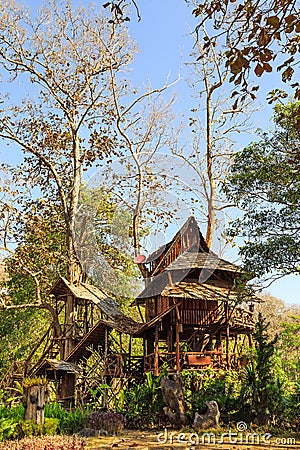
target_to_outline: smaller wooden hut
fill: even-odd
[[[122,336],[125,334],[130,335],[138,329],[139,325],[132,318],[128,317],[121,312],[115,300],[108,296],[103,291],[96,287],[82,282],[79,286],[71,285],[65,278],[61,277],[52,288],[50,293],[54,298],[60,332],[56,331],[52,340],[52,344],[48,349],[48,355],[58,342],[58,351],[50,353],[57,358],[50,358],[45,355],[31,368],[29,375],[43,375],[57,383],[57,399],[67,405],[74,401],[74,391],[76,375],[82,377],[78,365],[83,365],[95,349],[104,359],[104,369],[103,376],[119,377],[123,376],[130,361],[128,351],[124,350]]]

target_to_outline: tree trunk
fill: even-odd
[[[43,385],[35,385],[24,388],[25,404],[25,412],[24,419],[33,421],[37,424],[44,424],[44,415],[45,405],[47,398],[47,386]]]
[[[216,185],[213,166],[213,155],[212,132],[211,127],[212,123],[211,112],[211,96],[214,89],[210,88],[207,98],[206,105],[206,137],[207,141],[206,146],[207,173],[209,182],[209,188],[207,202],[208,202],[207,209],[208,213],[207,218],[206,244],[210,249],[212,245],[214,231],[215,227],[215,209],[216,189]]]

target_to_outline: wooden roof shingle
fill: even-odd
[[[205,284],[201,284],[189,282],[179,282],[172,286],[168,286],[163,289],[160,295],[165,297],[188,298],[193,299],[197,299],[209,301],[231,301],[236,302],[249,301],[253,301],[255,297],[251,290],[246,288],[241,291],[232,288],[228,288],[216,286],[207,283]]]
[[[112,298],[107,295],[104,291],[97,287],[86,283],[82,283],[78,286],[72,285],[69,281],[62,277],[60,277],[52,288],[49,293],[55,296],[59,296],[64,297],[68,295],[74,295],[75,298],[89,301],[96,305],[107,317],[118,325],[125,333],[127,329],[130,331],[140,325],[131,318],[126,316],[119,308],[118,303]]]
[[[209,269],[213,270],[218,269],[218,270],[236,273],[241,273],[242,271],[240,267],[227,261],[220,258],[210,253],[205,253],[193,252],[189,251],[182,254],[165,269],[166,271],[181,270],[187,270],[196,268],[203,269]]]

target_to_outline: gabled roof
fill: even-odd
[[[244,302],[251,301],[255,301],[256,297],[251,290],[246,288],[241,291],[236,290],[238,289],[215,286],[211,284],[201,284],[189,282],[179,282],[172,286],[167,286],[160,294],[165,297],[187,298],[211,301],[230,301],[241,303],[243,300]]]
[[[210,251],[201,233],[194,217],[192,215],[176,234],[172,241],[167,244],[165,248],[161,248],[148,257],[145,263],[155,262],[151,275],[152,280],[138,296],[133,304],[137,305],[141,305],[145,303],[145,299],[159,295],[164,295],[163,292],[167,287],[180,282],[186,278],[192,270],[199,269],[200,275],[198,285],[200,289],[202,284],[211,279],[215,273],[218,278],[229,280],[232,284],[234,279],[244,273],[242,269],[238,266],[218,257],[216,254]],[[176,244],[183,236],[181,243],[181,252],[177,249],[172,254],[172,258],[167,259]]]
[[[124,315],[120,310],[116,301],[110,297],[102,290],[92,285],[86,283],[82,283],[78,286],[72,285],[69,281],[62,277],[57,280],[57,281],[52,288],[49,293],[57,297],[64,297],[67,295],[74,295],[75,298],[83,300],[88,300],[94,304],[105,314],[112,320],[117,322],[120,326],[121,322],[124,329],[126,327],[134,327],[138,324],[132,319]]]
[[[163,264],[165,259],[171,252],[177,243],[183,236],[188,234],[192,235],[197,239],[197,243],[198,251],[202,252],[209,253],[210,251],[201,232],[194,216],[190,216],[181,228],[175,235],[173,239],[168,243],[166,245],[162,246],[150,255],[147,259],[144,264],[150,263],[160,258],[160,261],[151,274],[151,277],[155,275]]]
[[[257,298],[252,293],[250,289],[246,289],[241,293],[233,288],[216,286],[212,284],[208,283],[186,282],[182,281],[176,282],[172,285],[169,284],[166,277],[163,277],[164,274],[160,274],[161,281],[155,280],[136,298],[134,304],[138,305],[142,305],[145,303],[145,299],[149,297],[154,297],[160,295],[164,297],[189,298],[203,300],[213,300],[222,301],[227,300],[236,302],[243,294],[243,301],[257,301]]]
[[[107,298],[107,294],[102,290],[94,286],[90,285],[86,283],[81,283],[79,286],[71,284],[65,277],[60,277],[56,282],[51,289],[49,293],[57,297],[63,297],[70,294],[79,299],[82,299],[94,301],[101,299],[103,300]]]
[[[46,370],[47,372],[47,378],[55,380],[55,376],[54,372],[59,372],[76,373],[80,372],[80,368],[74,364],[70,362],[67,362],[63,360],[49,359],[45,359],[37,369],[34,373],[38,375],[39,374],[43,374]]]
[[[194,269],[194,268],[215,270],[216,269],[229,272],[237,273],[241,273],[242,271],[240,267],[235,265],[212,254],[208,253],[201,253],[193,251],[188,251],[181,255],[165,269],[166,271]]]
[[[160,294],[165,287],[169,284],[168,278],[166,272],[162,272],[162,273],[156,276],[148,285],[136,298],[132,304],[133,305],[142,305],[145,303],[145,299],[150,297],[154,297]]]

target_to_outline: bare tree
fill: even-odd
[[[211,248],[216,227],[216,217],[217,213],[231,206],[222,197],[220,189],[228,171],[231,156],[234,150],[234,134],[249,131],[250,102],[246,98],[237,106],[228,93],[223,92],[230,89],[228,79],[231,72],[225,63],[224,49],[221,42],[216,43],[212,41],[204,23],[195,36],[194,62],[189,64],[191,68],[191,77],[189,82],[194,92],[194,96],[197,100],[197,105],[191,111],[192,115],[189,119],[189,125],[194,136],[191,146],[185,145],[173,147],[173,153],[181,158],[194,174],[195,180],[190,183],[191,190],[198,193],[205,210],[202,207],[201,215],[205,214],[206,230],[206,242]],[[201,30],[201,39],[198,38]]]
[[[4,12],[1,19],[0,56],[1,72],[8,86],[15,86],[17,82],[31,88],[30,95],[24,100],[19,101],[18,96],[3,97],[1,112],[0,136],[14,150],[20,148],[25,157],[18,167],[4,167],[12,176],[9,184],[16,186],[15,192],[9,192],[7,185],[3,187],[6,197],[0,202],[2,224],[1,228],[2,250],[14,257],[18,262],[20,272],[26,272],[34,279],[36,291],[31,300],[17,306],[8,298],[3,296],[2,309],[37,307],[45,308],[52,312],[54,323],[58,324],[57,316],[45,294],[49,285],[49,279],[45,281],[47,269],[59,261],[50,255],[42,259],[48,249],[41,248],[41,258],[35,261],[24,242],[33,238],[34,233],[41,235],[40,241],[49,242],[47,231],[52,231],[56,227],[66,239],[61,248],[62,269],[56,267],[57,274],[64,273],[64,261],[69,281],[74,284],[80,283],[85,275],[76,247],[76,217],[78,213],[84,172],[103,164],[109,173],[109,162],[114,158],[129,165],[126,181],[133,200],[127,204],[132,210],[135,254],[139,254],[141,213],[146,201],[143,190],[154,191],[157,183],[151,175],[150,163],[153,155],[167,143],[166,129],[168,112],[173,100],[163,102],[159,95],[169,87],[168,83],[160,89],[149,88],[141,96],[131,89],[127,74],[136,49],[130,40],[123,19],[115,7],[106,9],[106,16],[92,7],[73,9],[70,0],[54,1],[42,8],[37,17],[32,18],[29,12],[13,2],[6,0],[1,5]],[[117,187],[119,181],[114,177],[111,189],[119,196],[123,193]],[[61,332],[58,326],[55,332],[58,336]],[[53,246],[57,256],[59,250]]]
[[[1,116],[0,136],[12,144],[10,148],[19,147],[25,155],[22,167],[22,176],[29,183],[38,185],[44,195],[57,196],[63,216],[65,228],[68,278],[73,284],[80,281],[82,271],[74,247],[74,218],[78,204],[83,172],[98,159],[102,159],[112,152],[116,151],[117,143],[114,133],[110,133],[111,124],[114,117],[113,104],[109,95],[109,82],[111,66],[116,70],[126,70],[127,65],[131,62],[135,51],[128,38],[126,29],[112,20],[111,22],[91,6],[88,11],[83,8],[73,10],[69,1],[62,1],[60,6],[56,0],[42,8],[38,17],[32,19],[28,11],[11,1],[4,0],[1,5],[3,13],[1,17],[0,60],[3,77],[9,76],[8,80],[13,87],[18,81],[31,84],[31,96],[18,104],[15,98],[8,99],[3,97]]]
[[[123,144],[125,154],[128,154],[132,161],[134,167],[130,167],[127,176],[134,178],[135,187],[135,191],[133,203],[127,205],[133,209],[132,222],[132,230],[134,250],[136,257],[140,252],[141,227],[140,224],[147,201],[150,202],[149,197],[155,198],[155,191],[164,189],[163,174],[155,175],[153,171],[153,162],[160,150],[170,147],[172,140],[172,136],[170,122],[172,121],[172,117],[170,109],[174,100],[174,96],[167,100],[163,100],[161,94],[177,82],[167,83],[159,89],[148,88],[143,94],[136,98],[127,106],[122,105],[122,99],[118,90],[116,80],[116,75],[112,66],[111,69],[111,84],[117,119],[117,129]]]
[[[4,195],[1,200],[1,250],[12,257],[13,269],[27,274],[34,280],[35,292],[29,292],[19,305],[3,290],[1,297],[1,309],[44,308],[52,314],[54,339],[61,338],[61,356],[65,358],[74,345],[73,332],[76,328],[76,318],[72,311],[75,307],[75,299],[70,300],[63,327],[58,317],[59,311],[47,295],[50,279],[46,279],[52,264],[62,262],[70,283],[77,284],[82,281],[83,270],[75,248],[75,219],[78,207],[84,172],[110,155],[118,153],[118,139],[113,125],[116,117],[110,87],[111,66],[117,72],[126,73],[135,53],[135,48],[128,36],[127,30],[114,11],[100,12],[91,5],[87,8],[73,8],[70,0],[52,1],[41,9],[35,17],[27,10],[13,1],[3,0],[1,4],[0,32],[0,68],[4,88],[16,91],[11,94],[4,93],[1,100],[0,123],[0,136],[20,160],[20,149],[23,155],[21,163],[16,167],[4,166],[3,170],[10,173],[11,179],[3,188]],[[57,235],[65,237],[60,249],[56,237],[52,248],[51,237],[58,231]],[[20,98],[19,85],[31,90],[25,99]],[[35,246],[37,235],[46,248]],[[52,273],[60,274],[57,266]]]

